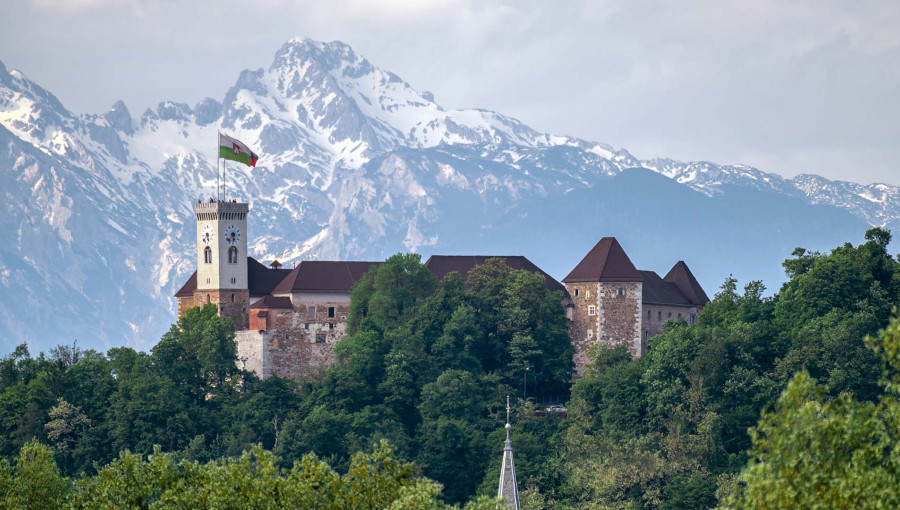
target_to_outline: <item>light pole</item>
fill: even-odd
[[[527,363],[524,365],[523,378],[523,400],[527,400],[527,372],[529,371],[529,367]]]

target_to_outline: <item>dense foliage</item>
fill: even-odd
[[[179,501],[241,501],[239,492],[215,492],[232,485],[274,494],[274,506],[301,499],[304,483],[347,496],[355,491],[350,474],[373,456],[388,455],[403,474],[383,495],[383,502],[418,501],[397,508],[439,507],[439,498],[452,504],[496,493],[507,394],[521,396],[526,382],[529,396],[568,395],[568,418],[540,413],[534,399],[515,404],[512,435],[524,508],[711,508],[720,503],[729,507],[785,507],[802,491],[841,493],[843,485],[825,483],[845,472],[846,495],[868,492],[889,503],[896,459],[897,326],[868,347],[864,339],[888,325],[892,308],[900,304],[900,263],[887,253],[890,233],[873,228],[860,246],[844,245],[826,254],[797,250],[784,264],[790,281],[769,298],[760,282],[748,282],[740,293],[736,280],[728,279],[694,325],[670,320],[645,355],[636,360],[623,348],[596,348],[585,376],[570,384],[572,350],[559,295],[547,291],[542,277],[492,261],[471,271],[466,281],[454,273],[437,283],[416,255],[396,255],[366,275],[352,291],[348,336],[335,347],[340,363],[302,383],[275,378],[261,381],[237,368],[230,320],[217,318],[214,306],[190,310],[148,354],[121,347],[104,354],[64,346],[33,358],[23,345],[0,361],[0,456],[0,486],[11,487],[0,498],[40,498],[88,507],[126,481],[158,476],[131,496],[159,502],[165,493]],[[895,368],[883,380],[883,358]],[[827,474],[814,471],[828,459]],[[353,454],[374,451],[365,461]],[[859,469],[842,469],[847,461]]]

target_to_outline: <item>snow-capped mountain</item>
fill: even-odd
[[[276,258],[289,263],[308,258],[382,259],[397,251],[524,254],[560,279],[602,235],[617,235],[638,266],[665,272],[677,259],[686,259],[710,293],[729,274],[779,283],[778,264],[797,244],[818,249],[861,238],[866,225],[900,227],[900,190],[896,187],[831,181],[810,174],[788,179],[745,166],[657,159],[644,161],[605,144],[539,132],[514,119],[488,110],[448,110],[392,73],[377,68],[344,43],[294,39],[278,50],[269,68],[243,71],[221,100],[206,98],[194,106],[167,101],[135,118],[121,100],[103,115],[75,115],[21,72],[0,66],[0,186],[4,199],[0,249],[0,354],[24,340],[41,349],[75,340],[98,349],[123,344],[149,348],[174,319],[174,292],[193,269],[194,222],[190,204],[216,194],[216,130],[241,138],[261,155],[257,168],[228,163],[226,196],[250,200],[250,254],[263,261]]]

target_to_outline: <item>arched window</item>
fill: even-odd
[[[238,252],[236,247],[232,246],[229,250],[228,262],[234,264],[238,263]]]
[[[208,245],[204,250],[204,262],[207,263],[212,263],[212,251],[211,249]]]
[[[232,294],[231,297],[231,302],[234,302],[235,300],[235,294]]]
[[[207,303],[210,303],[211,301],[210,295],[208,293],[207,295]]]

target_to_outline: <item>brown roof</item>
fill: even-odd
[[[291,269],[276,269],[270,268],[262,264],[251,257],[248,257],[248,288],[250,296],[264,296],[270,294],[277,285],[291,273]]]
[[[690,307],[692,304],[688,299],[678,288],[674,283],[664,281],[655,271],[639,271],[644,278],[642,286],[642,302],[646,304],[667,305]]]
[[[424,264],[438,280],[442,280],[449,272],[458,272],[465,280],[469,271],[476,266],[484,264],[490,258],[502,258],[510,268],[516,270],[525,270],[542,274],[545,278],[547,288],[552,291],[561,291],[567,294],[564,286],[541,269],[524,256],[461,256],[433,255]]]
[[[381,264],[381,262],[337,261],[302,261],[270,292],[274,294],[289,294],[295,292],[350,292],[353,286],[371,267]]]
[[[251,309],[265,308],[270,309],[291,309],[292,307],[291,299],[288,297],[283,297],[265,296],[251,305]]]
[[[192,274],[181,288],[181,289],[176,292],[175,297],[193,297],[193,293],[197,286],[197,271],[193,271],[195,272]]]
[[[632,263],[618,242],[614,237],[604,237],[595,245],[575,268],[562,281],[566,283],[585,282],[638,282],[643,280],[642,276]]]
[[[256,297],[268,295],[291,271],[287,269],[270,269],[257,261],[251,257],[247,257],[248,261],[248,289],[250,296]],[[192,297],[194,292],[197,288],[197,272],[195,271],[181,288],[175,295],[175,297]]]
[[[672,283],[680,290],[691,303],[697,305],[704,305],[710,301],[706,294],[686,264],[682,261],[678,261],[664,278],[665,281]]]

